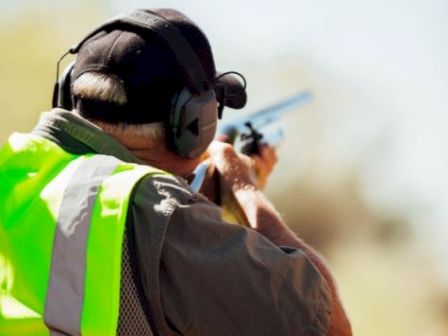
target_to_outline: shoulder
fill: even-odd
[[[217,220],[221,220],[221,208],[211,202],[204,196],[191,190],[186,180],[178,176],[170,175],[155,174],[155,175],[145,177],[136,185],[130,205],[132,209],[134,221],[139,225],[145,225],[158,222],[167,225],[172,222],[173,212],[180,212],[192,219],[198,216],[209,219]]]
[[[171,203],[176,206],[189,204],[197,202],[206,203],[211,206],[217,207],[202,195],[193,191],[188,184],[186,180],[179,176],[171,175],[156,174],[146,176],[140,180],[138,184],[136,185],[133,198],[135,202],[159,202],[163,201]]]
[[[281,335],[319,335],[324,333],[329,323],[330,296],[324,280],[304,253],[299,249],[281,249],[256,231],[224,222],[221,218],[221,209],[190,189],[184,180],[173,176],[145,177],[137,187],[133,201],[132,217],[136,247],[140,262],[139,266],[150,307],[159,329],[170,335],[170,329],[165,320],[167,316],[176,329],[187,333],[193,329],[198,334]],[[183,307],[189,307],[186,312]]]

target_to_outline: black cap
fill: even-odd
[[[81,97],[76,98],[80,112],[92,118],[110,122],[147,123],[167,120],[173,96],[188,84],[183,69],[184,64],[180,64],[179,55],[169,48],[163,38],[156,33],[148,29],[131,29],[124,25],[104,25],[104,29],[95,30],[93,35],[89,34],[86,40],[81,43],[76,60],[72,77],[72,83],[84,73],[91,71],[112,75],[122,82],[127,96],[127,104],[123,106],[86,100]],[[210,45],[205,35],[188,17],[177,11],[170,9],[158,9],[149,11],[167,20],[170,24],[174,25],[189,45],[199,61],[208,83],[214,86],[218,102],[232,108],[242,108],[246,102],[245,84],[231,74],[217,75]]]

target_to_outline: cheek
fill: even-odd
[[[168,168],[170,172],[183,177],[187,177],[191,175],[197,166],[202,160],[201,157],[200,157],[193,159],[188,159],[182,158],[176,155],[172,155],[170,167],[166,167]]]

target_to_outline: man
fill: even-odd
[[[104,25],[89,34],[74,50],[79,53],[69,77],[68,91],[60,91],[56,101],[68,95],[74,111],[58,108],[44,114],[31,135],[13,135],[0,153],[1,205],[0,255],[4,262],[0,334],[100,335],[104,334],[135,335],[350,335],[351,331],[329,271],[319,256],[290,230],[260,190],[253,176],[252,168],[264,179],[275,163],[275,152],[268,147],[261,147],[261,155],[250,158],[237,154],[231,145],[211,141],[215,130],[218,109],[231,104],[232,92],[245,96],[235,79],[217,75],[210,47],[205,36],[191,20],[176,10],[135,11],[129,16]],[[221,219],[221,209],[202,195],[192,191],[185,181],[203,159],[206,149],[209,162],[219,173],[222,189],[235,199],[249,227],[229,224]]]

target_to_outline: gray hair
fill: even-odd
[[[127,98],[125,89],[121,80],[115,76],[113,76],[93,71],[82,74],[73,84],[73,94],[83,99],[95,100],[112,103],[119,105],[123,105],[127,103]],[[102,121],[94,120],[90,120],[106,132],[112,134],[116,133],[142,136],[152,141],[158,141],[165,137],[165,129],[162,122],[139,124],[130,124],[124,123],[112,124]]]

